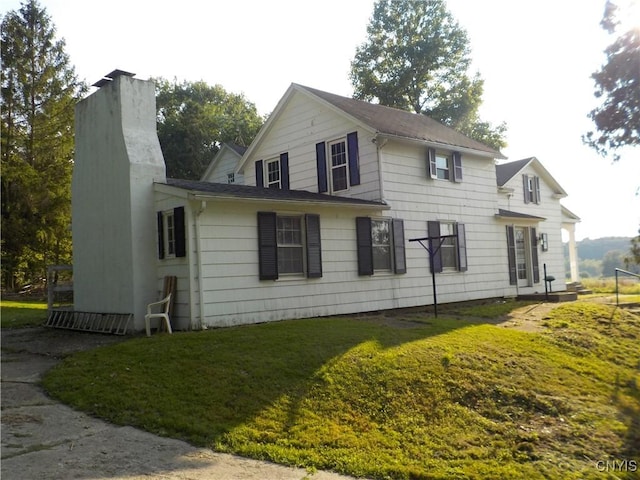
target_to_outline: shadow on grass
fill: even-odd
[[[294,423],[301,402],[318,381],[317,374],[321,368],[358,346],[371,342],[384,349],[449,332],[470,325],[462,321],[440,319],[431,325],[400,328],[373,321],[336,318],[313,320],[297,320],[200,332],[182,333],[141,338],[105,348],[80,353],[66,360],[45,377],[44,386],[51,395],[80,409],[118,424],[136,426],[160,435],[183,439],[200,446],[210,446],[226,442],[225,436],[239,426],[245,424],[285,397],[288,404],[288,423]]]

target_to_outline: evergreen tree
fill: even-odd
[[[414,1],[380,0],[375,4],[373,16],[367,29],[369,39],[357,49],[355,57],[351,64],[351,80],[355,91],[353,97],[369,101],[377,100],[380,104],[424,114],[496,149],[503,148],[506,144],[504,137],[506,127],[504,123],[495,128],[479,119],[478,109],[482,102],[483,82],[478,73],[471,78],[467,73],[471,62],[468,38],[465,30],[461,28],[447,9],[444,0]]]
[[[45,9],[40,6],[37,0],[29,0],[17,11],[7,12],[1,23],[2,85],[1,143],[2,191],[2,280],[5,288],[12,289],[23,283],[36,281],[46,275],[46,267],[50,264],[71,263],[70,194],[73,155],[74,107],[86,87],[77,78],[66,53],[64,40],[55,40],[55,27]]]
[[[249,145],[262,125],[263,119],[258,115],[255,105],[247,101],[244,96],[226,92],[220,85],[210,86],[203,82],[170,82],[164,79],[156,79],[156,97],[158,113],[158,136],[167,168],[167,176],[172,178],[199,179],[219,149],[222,142],[230,142],[245,146]]]
[[[584,135],[584,141],[603,156],[613,151],[613,160],[619,160],[619,154],[615,153],[620,147],[640,145],[640,26],[634,25],[619,36],[605,51],[607,60],[600,70],[592,75],[596,85],[595,97],[603,100],[602,104],[588,114],[595,124],[595,130]],[[618,6],[607,0],[601,26],[610,34],[615,34],[620,24],[618,17]]]

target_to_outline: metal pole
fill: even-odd
[[[545,301],[548,301],[548,295],[547,280],[547,276],[546,263],[544,263],[543,266],[544,274],[545,292]]]
[[[618,278],[618,270],[616,267],[615,272],[616,291],[616,305],[619,306],[619,297]]]
[[[438,316],[437,302],[436,289],[436,284],[435,269],[433,265],[433,256],[435,255],[435,251],[434,254],[431,254],[431,263],[432,283],[433,297],[434,315],[436,319]]]

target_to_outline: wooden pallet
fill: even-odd
[[[120,335],[126,335],[129,323],[133,315],[131,314],[107,313],[83,312],[67,310],[53,310],[49,312],[47,321],[45,325],[47,327],[90,332]]]

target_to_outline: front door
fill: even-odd
[[[521,287],[531,286],[530,277],[530,263],[529,242],[527,241],[529,237],[528,232],[528,228],[524,227],[514,227],[515,241],[515,254],[517,278],[517,285]]]

